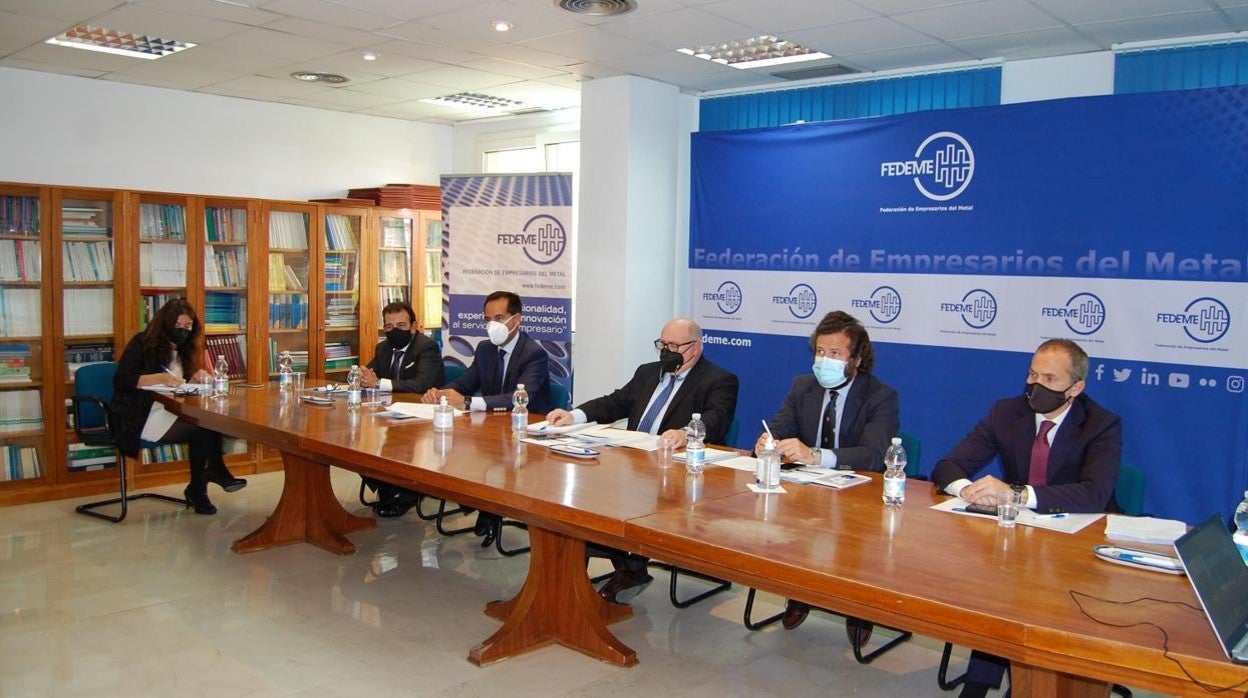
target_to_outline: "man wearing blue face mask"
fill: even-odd
[[[883,455],[899,429],[899,398],[895,390],[873,376],[874,353],[867,330],[853,317],[842,311],[832,311],[820,321],[810,339],[814,360],[811,374],[799,376],[794,380],[781,408],[768,423],[778,452],[785,461],[829,468],[874,471],[883,471]],[[810,606],[790,599],[782,623],[788,629],[794,629],[805,620]],[[864,646],[873,628],[870,623],[849,617],[845,628],[852,641]],[[762,452],[766,433],[759,435],[754,452]]]

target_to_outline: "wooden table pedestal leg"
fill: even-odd
[[[468,659],[479,666],[499,661],[554,642],[605,662],[625,667],[637,664],[636,653],[618,640],[607,628],[607,623],[631,616],[632,607],[608,603],[599,596],[589,581],[586,571],[585,542],[564,535],[530,526],[530,567],[524,586],[515,598],[487,604],[485,614],[505,620],[503,627],[470,651]]]
[[[282,494],[274,511],[258,529],[235,542],[231,548],[236,552],[248,552],[299,542],[307,542],[336,554],[353,554],[356,547],[345,537],[346,533],[377,526],[374,519],[352,515],[345,510],[335,496],[330,481],[329,466],[284,453],[283,458],[285,479]]]
[[[1012,661],[1010,667],[1010,695],[1015,698],[1045,697],[1050,698],[1104,698],[1110,694],[1110,685],[1104,681],[1075,676]]]

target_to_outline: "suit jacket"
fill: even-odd
[[[386,341],[380,342],[368,367],[375,372],[378,377],[391,380],[393,392],[423,393],[431,388],[444,386],[446,380],[441,355],[436,342],[423,333],[416,332],[406,348],[398,377],[391,375],[391,368],[394,351]]]
[[[1113,509],[1113,493],[1121,460],[1122,430],[1120,418],[1082,394],[1075,398],[1052,443],[1047,470],[1047,485],[1034,487],[1037,511],[1043,513],[1059,512],[1096,513]],[[1035,413],[1029,408],[1023,395],[998,401],[983,420],[933,469],[932,480],[942,489],[952,482],[962,478],[970,479],[995,457],[1000,457],[1004,478],[1011,483],[1028,483],[1031,447],[1036,435]]]
[[[507,371],[500,388],[498,372],[499,348],[486,339],[480,342],[475,349],[473,362],[460,377],[445,387],[457,391],[466,397],[481,394],[489,411],[510,410],[512,406],[512,396],[518,383],[524,384],[529,395],[529,411],[546,414],[550,408],[548,356],[546,350],[521,330],[512,356],[508,358]]]
[[[739,382],[735,375],[701,357],[680,384],[666,410],[659,420],[659,433],[671,429],[681,429],[689,423],[694,412],[699,412],[706,427],[708,443],[723,444],[735,413]],[[644,411],[660,380],[669,374],[662,371],[659,362],[652,362],[640,366],[627,384],[608,395],[591,400],[579,406],[590,421],[609,423],[627,416],[627,429],[635,430],[644,415]]]
[[[899,397],[895,390],[868,373],[859,373],[853,380],[840,418],[839,447],[833,449],[837,457],[837,468],[873,471],[882,471],[884,454],[899,429]],[[797,437],[803,444],[814,445],[822,417],[822,401],[826,392],[813,375],[801,375],[795,379],[782,406],[769,423],[770,430],[776,439]]]

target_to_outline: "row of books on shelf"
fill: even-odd
[[[139,327],[140,331],[147,329],[148,323],[155,314],[165,303],[176,298],[182,298],[186,295],[180,291],[171,291],[159,292],[145,291],[140,295],[139,308]]]
[[[206,239],[210,242],[232,242],[245,243],[247,239],[247,210],[243,208],[231,208],[209,207],[205,209],[205,225]]]
[[[284,212],[276,211],[271,213],[269,221],[269,244],[270,248],[289,249],[308,249],[308,219],[305,214],[296,212]]]
[[[0,337],[34,337],[42,334],[41,319],[41,291],[36,288],[0,288]]]
[[[140,286],[181,287],[186,285],[186,246],[155,243],[141,243],[140,248]]]
[[[338,214],[326,215],[325,221],[326,225],[325,230],[326,248],[332,250],[358,250],[357,217]]]
[[[412,226],[411,220],[404,218],[391,218],[387,217],[381,219],[381,247],[410,249],[410,245]]]
[[[204,319],[205,333],[237,332],[245,329],[246,310],[247,304],[245,295],[234,293],[209,292],[205,293],[204,310],[203,315]]]
[[[270,294],[269,301],[269,329],[276,330],[306,329],[307,315],[308,308],[305,296],[299,293],[288,293],[284,294]]]
[[[326,342],[324,348],[325,368],[330,371],[348,369],[353,365],[358,363],[358,355],[350,342],[346,341]]]
[[[208,336],[205,341],[206,365],[215,367],[218,356],[224,356],[228,366],[227,376],[232,380],[243,380],[247,379],[246,354],[246,337],[242,335],[223,335],[221,336]]]
[[[66,241],[62,248],[63,280],[73,282],[112,281],[114,272],[112,241]]]
[[[32,352],[29,344],[21,343],[0,344],[0,383],[29,383],[32,379]]]
[[[91,446],[79,443],[74,443],[68,445],[67,454],[67,469],[71,472],[93,471],[115,466],[117,455],[116,449],[112,447],[100,446]]]
[[[114,346],[110,343],[93,343],[91,344],[68,345],[65,350],[64,358],[66,365],[66,380],[74,380],[76,372],[81,366],[97,363],[114,361]]]
[[[186,240],[186,223],[185,206],[171,204],[140,204],[140,238],[147,239]]]
[[[326,306],[325,325],[332,328],[354,327],[359,324],[358,320],[356,302],[352,295],[332,295],[327,298]]]
[[[405,252],[389,250],[381,250],[379,264],[379,282],[385,284],[409,284],[410,272],[410,264],[409,255]]]
[[[15,432],[41,431],[43,427],[43,421],[40,397],[40,390],[19,390],[6,392],[3,400],[0,400],[0,432],[10,433]]]
[[[146,464],[159,463],[187,460],[189,456],[189,449],[187,444],[179,443],[175,444],[162,444],[158,446],[142,449],[141,454],[141,461]]]
[[[38,449],[32,446],[4,445],[0,447],[0,481],[10,481],[37,478],[43,475]]]
[[[356,281],[355,264],[354,260],[343,260],[337,255],[327,255],[323,265],[324,286],[325,290],[334,291],[343,291],[356,290]]]
[[[64,292],[64,308],[73,310],[66,313],[63,319],[64,333],[68,336],[97,335],[113,334],[113,290],[108,288],[66,288]]]
[[[382,307],[392,302],[401,301],[410,303],[409,290],[407,286],[383,286],[379,288],[380,302]]]
[[[277,339],[270,338],[269,343],[269,373],[278,373],[278,367],[277,361],[282,351],[288,351],[292,358],[292,370],[296,372],[307,372],[309,364],[309,355],[307,350],[293,350],[285,349],[279,350]]]
[[[41,232],[39,199],[37,197],[4,195],[0,197],[0,233],[37,236]]]
[[[24,240],[2,239],[0,243],[0,281],[40,282],[41,278],[41,246],[39,240]]]
[[[291,259],[300,265],[299,271],[287,263],[287,257],[282,253],[269,253],[268,276],[268,287],[271,292],[298,291],[306,289],[307,268],[308,261],[305,256]]]
[[[247,259],[245,247],[233,247],[222,249],[207,245],[204,258],[205,268],[204,284],[207,288],[222,287],[242,287],[247,285]]]
[[[90,206],[77,207],[73,206],[63,206],[61,215],[62,229],[62,235],[66,237],[79,236],[108,236],[111,228],[111,216],[108,210],[102,207]]]

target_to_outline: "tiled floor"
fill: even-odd
[[[505,558],[479,548],[474,536],[442,537],[412,514],[351,536],[359,552],[343,558],[303,544],[243,555],[230,552],[231,542],[260,525],[280,494],[282,475],[277,473],[251,477],[249,487],[233,495],[211,489],[219,514],[203,517],[156,500],[135,501],[124,524],[111,524],[72,513],[75,500],[0,508],[0,696],[391,696],[395,695],[516,696],[690,695],[695,696],[940,696],[935,679],[941,644],[917,637],[867,667],[854,663],[839,618],[817,612],[798,630],[747,631],[740,622],[746,590],[738,588],[680,612],[667,603],[665,572],[634,602],[635,616],[612,627],[619,638],[637,651],[639,665],[621,670],[555,645],[485,668],[467,662],[468,649],[497,629],[498,623],[482,614],[483,603],[512,595],[522,585],[528,557]],[[365,512],[355,499],[359,481],[355,474],[334,470],[334,488],[349,510]],[[761,594],[758,615],[779,610],[779,599]],[[509,540],[522,541],[524,533],[508,530]],[[965,650],[958,651],[955,666],[964,664]]]

